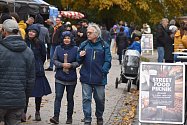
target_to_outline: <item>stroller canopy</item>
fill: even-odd
[[[125,55],[135,56],[140,57],[140,53],[136,50],[127,50],[125,53]]]

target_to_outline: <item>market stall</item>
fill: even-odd
[[[42,14],[49,14],[49,8],[50,4],[47,3],[42,0],[0,0],[0,12],[2,12],[2,9],[1,8],[5,7],[3,6],[8,6],[9,11],[12,12],[17,12],[21,19],[23,19],[27,18],[28,15],[34,15],[39,13]]]

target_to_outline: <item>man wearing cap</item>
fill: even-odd
[[[35,80],[35,62],[33,52],[28,48],[26,44],[22,39],[22,38],[18,33],[19,29],[18,24],[15,20],[9,19],[8,19],[3,22],[2,29],[3,27],[2,34],[4,39],[0,42],[0,60],[1,58],[0,65],[0,97],[0,124],[4,121],[5,125],[19,125],[20,123],[21,116],[23,112],[26,102],[26,98],[30,96]]]

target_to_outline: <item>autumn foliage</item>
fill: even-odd
[[[123,20],[129,22],[133,21],[134,22],[142,23],[146,22],[150,23],[155,24],[159,22],[161,18],[166,17],[170,19],[183,15],[186,10],[185,9],[187,5],[187,0],[61,0],[61,4],[62,8],[67,8],[67,6],[72,10],[79,11],[87,15],[88,18],[97,22],[101,22],[109,20],[112,22],[117,22],[115,21]]]

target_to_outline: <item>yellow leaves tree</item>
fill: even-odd
[[[154,24],[158,23],[164,17],[168,17],[169,19],[177,17],[183,14],[184,9],[185,10],[187,11],[184,6],[187,4],[187,0],[61,0],[62,9],[63,8],[67,7],[67,3],[70,6],[71,10],[79,11],[85,13],[89,19],[97,22],[101,22],[110,20],[111,24],[117,21],[122,20],[130,22],[132,21],[136,23],[141,23],[139,24],[146,22]]]

